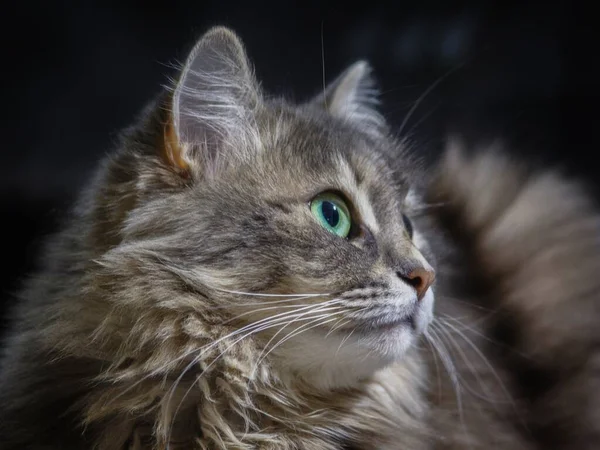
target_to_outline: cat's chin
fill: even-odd
[[[378,371],[392,364],[400,362],[407,357],[408,352],[431,321],[433,308],[433,294],[431,290],[425,295],[421,305],[413,317],[367,326],[359,326],[352,330],[330,332],[323,330],[298,335],[296,339],[291,339],[278,355],[283,373],[293,378],[300,379],[319,390],[328,390],[354,386],[373,375]]]

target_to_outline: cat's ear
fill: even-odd
[[[205,166],[215,165],[218,156],[224,153],[223,147],[231,144],[238,134],[246,131],[250,122],[249,118],[260,101],[259,89],[242,43],[235,33],[225,27],[216,27],[211,29],[202,36],[190,53],[181,71],[172,95],[170,120],[165,135],[166,154],[170,163],[182,169],[189,169],[189,165],[198,164]]]
[[[383,131],[386,127],[385,120],[378,110],[379,100],[379,92],[372,74],[371,66],[365,61],[360,60],[349,67],[324,89],[322,93],[312,100],[312,104],[325,109],[333,116],[350,121],[364,127],[368,131]]]

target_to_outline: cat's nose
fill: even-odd
[[[431,266],[427,265],[426,268],[422,266],[399,272],[396,273],[401,279],[416,290],[418,300],[421,300],[429,288],[433,283],[435,279],[435,272]]]

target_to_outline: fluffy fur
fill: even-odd
[[[378,111],[368,64],[359,61],[312,101],[299,105],[265,97],[258,86],[240,41],[230,30],[215,28],[202,37],[185,63],[175,85],[148,106],[136,124],[124,132],[118,149],[105,161],[75,207],[62,232],[52,239],[42,257],[45,266],[27,282],[14,315],[14,328],[5,346],[0,377],[0,449],[291,449],[301,450],[380,449],[478,449],[597,448],[600,441],[597,339],[600,215],[582,188],[556,173],[531,173],[494,150],[469,155],[454,142],[437,169],[421,172],[408,150],[393,138]],[[323,191],[341,192],[349,202],[356,223],[347,241],[324,230],[312,216],[308,202]],[[417,299],[413,273],[431,273],[436,267],[437,283]],[[415,220],[414,236],[410,236],[403,213]]]

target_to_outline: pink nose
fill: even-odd
[[[398,276],[404,281],[411,286],[416,290],[418,299],[421,300],[429,288],[433,283],[435,279],[435,273],[432,268],[417,267],[419,268],[412,269],[409,273],[405,275],[398,273]]]

